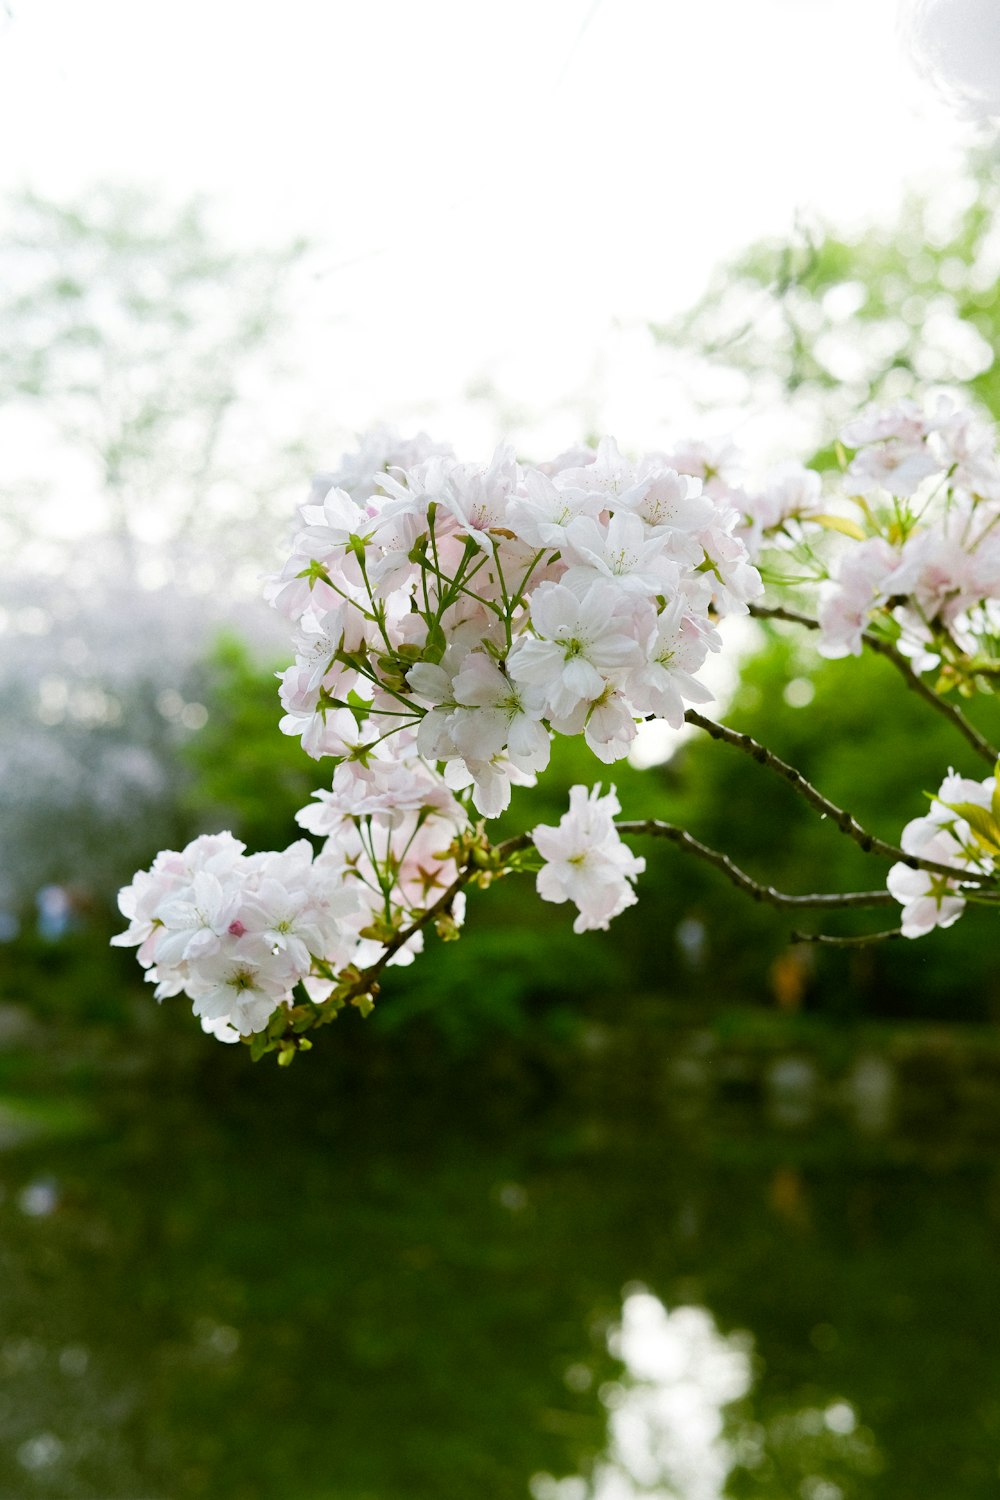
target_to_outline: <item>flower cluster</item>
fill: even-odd
[[[288,1002],[295,984],[310,974],[314,953],[329,953],[333,961],[346,950],[345,936],[357,919],[359,901],[348,885],[330,882],[314,857],[310,842],[301,840],[283,852],[245,856],[245,846],[228,833],[198,837],[181,852],[165,851],[120,894],[120,907],[130,923],[127,931],[111,940],[118,946],[138,946],[138,957],[156,987],[157,999],[187,991],[205,1029],[228,1041],[263,1029],[277,1005]]]
[[[864,632],[871,628],[898,645],[918,672],[940,669],[943,687],[957,682],[986,684],[1000,667],[1000,465],[994,433],[969,413],[943,398],[927,411],[908,401],[866,413],[843,428],[843,466],[824,504],[819,476],[808,470],[774,481],[758,495],[729,493],[744,512],[748,545],[756,557],[769,545],[796,554],[795,582],[819,585],[817,601],[821,653],[832,658],[860,654]],[[824,529],[839,540],[837,556],[816,548],[817,535]]]
[[[417,762],[408,766],[378,765],[362,797],[353,778],[335,776],[333,788],[299,814],[299,822],[311,832],[328,835],[318,856],[305,838],[283,851],[246,856],[243,845],[227,833],[198,837],[181,852],[165,851],[120,894],[119,904],[130,925],[113,943],[135,946],[159,999],[186,991],[204,1027],[226,1041],[263,1031],[277,1010],[294,1006],[297,985],[316,1007],[336,993],[338,976],[357,973],[380,959],[393,942],[389,963],[406,964],[422,949],[423,931],[405,932],[458,877],[456,841],[467,826],[465,810],[448,790]],[[449,923],[461,922],[464,898],[458,891],[449,906]]]
[[[271,600],[293,623],[296,660],[281,676],[282,731],[300,736],[309,755],[334,759],[333,782],[297,815],[303,829],[324,841],[317,855],[305,839],[282,853],[250,855],[228,834],[197,839],[181,853],[164,853],[120,897],[130,928],[115,941],[135,945],[160,998],[186,990],[205,1025],[224,1038],[260,1033],[305,1003],[315,1011],[365,990],[365,974],[418,953],[429,914],[455,932],[463,914],[461,886],[480,837],[471,827],[469,809],[493,818],[509,804],[512,785],[532,782],[548,763],[552,734],[581,734],[601,761],[627,755],[640,720],[657,717],[680,729],[686,705],[711,698],[697,673],[719,646],[718,616],[745,611],[762,586],[740,534],[741,514],[714,486],[700,450],[628,461],[611,440],[532,468],[502,446],[486,465],[469,465],[424,435],[405,441],[383,428],[313,484],[286,566],[267,585]],[[612,822],[618,800],[577,788],[559,829],[536,829],[542,898],[578,905],[577,931],[603,926],[635,899],[631,886],[644,864],[623,847]]]
[[[493,818],[509,804],[512,785],[530,782],[548,763],[552,733],[580,735],[606,764],[627,755],[640,720],[660,717],[679,729],[686,704],[711,697],[696,677],[709,652],[719,650],[716,616],[742,611],[762,588],[739,535],[740,513],[658,454],[630,463],[611,440],[532,468],[501,446],[487,465],[467,465],[423,439],[393,451],[389,436],[367,449],[382,465],[371,470],[354,458],[337,474],[324,476],[300,514],[303,522],[283,571],[268,585],[271,600],[295,625],[296,662],[282,675],[283,731],[299,735],[309,755],[340,758],[363,784],[373,757],[415,755],[442,770],[449,788],[469,791],[476,811]]]
[[[1000,866],[1000,775],[996,774],[980,782],[949,772],[931,803],[929,813],[906,824],[900,843],[905,852],[936,864],[955,867],[956,876],[897,863],[888,871],[887,888],[902,907],[902,934],[908,938],[918,938],[938,927],[946,928],[954,924],[964,911],[971,888],[962,886],[962,876],[987,876]]]

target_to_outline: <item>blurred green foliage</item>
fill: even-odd
[[[964,390],[996,416],[1000,413],[1000,371],[994,355],[1000,343],[1000,185],[996,147],[984,147],[970,156],[967,169],[931,196],[910,194],[896,223],[847,234],[828,224],[800,225],[795,238],[760,241],[714,273],[704,296],[689,312],[652,330],[662,342],[743,379],[744,399],[763,409],[793,406],[809,416],[823,443],[829,440],[842,422],[871,399],[897,400],[935,385]]]
[[[294,812],[306,803],[320,779],[319,768],[304,755],[298,739],[285,736],[278,731],[280,708],[275,675],[257,661],[252,650],[238,637],[227,633],[218,640],[205,665],[204,694],[209,715],[205,726],[189,739],[182,755],[190,774],[181,802],[189,816],[200,825],[229,826],[253,849],[283,849],[294,837]]]

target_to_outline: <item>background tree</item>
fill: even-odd
[[[256,582],[285,529],[291,491],[308,463],[269,413],[295,407],[282,399],[294,374],[284,351],[292,289],[303,245],[237,253],[220,242],[201,203],[173,207],[138,189],[103,185],[72,204],[53,203],[27,192],[8,204],[0,244],[0,448],[0,539],[8,562],[0,568],[0,625],[6,637],[0,665],[0,817],[5,832],[0,904],[24,908],[40,885],[55,881],[110,896],[157,827],[170,841],[177,836],[182,772],[176,747],[205,721],[197,664],[224,618],[260,644],[273,628]]]
[[[801,224],[794,239],[760,241],[714,274],[703,298],[685,315],[653,327],[662,344],[694,358],[707,401],[718,400],[720,391],[745,414],[781,411],[786,435],[789,410],[815,445],[827,443],[846,418],[874,399],[893,401],[930,386],[957,388],[1000,416],[1000,376],[994,355],[1000,339],[1000,254],[998,154],[994,145],[970,156],[966,170],[935,195],[910,194],[896,224],[848,234],[827,223]]]

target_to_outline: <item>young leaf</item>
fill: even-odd
[[[825,529],[838,532],[859,541],[865,539],[866,533],[859,524],[844,517],[830,514],[817,514],[808,518],[820,525]]]
[[[977,843],[990,855],[1000,855],[1000,823],[992,813],[978,804],[965,802],[957,804],[946,804],[949,808],[968,823]]]

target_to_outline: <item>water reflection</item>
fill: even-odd
[[[643,1288],[625,1295],[620,1322],[608,1337],[608,1349],[625,1367],[620,1379],[602,1386],[599,1397],[607,1411],[607,1446],[586,1477],[537,1474],[529,1485],[534,1500],[721,1500],[734,1493],[757,1493],[755,1481],[769,1486],[776,1476],[801,1500],[842,1500],[856,1491],[853,1483],[879,1473],[883,1465],[870,1430],[860,1427],[855,1409],[846,1399],[777,1415],[761,1424],[747,1400],[754,1382],[754,1341],[746,1332],[723,1334],[704,1307],[682,1305],[669,1312],[660,1299]],[[744,1481],[737,1492],[729,1484],[739,1470]]]
[[[678,1500],[720,1500],[737,1457],[733,1445],[724,1434],[724,1409],[747,1394],[752,1384],[751,1341],[746,1334],[721,1335],[706,1309],[682,1305],[671,1312],[651,1292],[636,1290],[625,1296],[620,1322],[608,1338],[609,1351],[625,1365],[621,1379],[601,1386],[600,1399],[608,1411],[607,1451],[597,1462],[590,1480],[537,1475],[530,1484],[534,1500],[637,1500],[654,1495],[676,1496]]]

